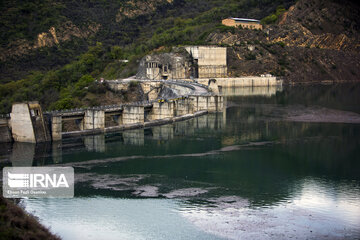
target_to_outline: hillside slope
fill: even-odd
[[[118,45],[122,48],[128,48],[139,53],[158,47],[162,44],[177,44],[184,40],[196,40],[198,36],[209,30],[224,17],[239,15],[248,17],[261,18],[267,15],[276,8],[276,6],[284,1],[270,1],[264,0],[258,1],[244,0],[240,1],[232,0],[219,1],[215,0],[115,0],[72,1],[58,0],[53,1],[47,0],[14,1],[5,0],[0,2],[0,9],[3,14],[0,15],[0,82],[7,82],[24,78],[30,71],[46,71],[58,68],[76,59],[79,54],[86,52],[87,48],[101,42],[107,47]],[[160,35],[170,29],[177,32],[195,18],[198,20],[190,25],[199,27],[194,35],[189,30],[186,37],[178,35],[173,32],[173,39],[162,37],[157,43],[148,41],[155,35]],[[284,4],[289,5],[295,0],[286,0]],[[177,25],[178,29],[174,29]]]
[[[319,0],[300,0],[279,18],[277,24],[266,26],[263,32],[256,32],[248,30],[234,30],[226,32],[215,32],[208,37],[212,43],[229,45],[229,68],[231,76],[256,75],[268,72],[278,76],[282,76],[287,82],[335,81],[360,80],[360,36],[359,5],[351,1],[342,2]]]

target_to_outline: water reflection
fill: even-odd
[[[268,86],[246,87],[237,88],[231,87],[225,87],[221,89],[221,93],[225,96],[257,96],[270,97],[276,94],[276,92],[280,92],[284,89],[281,85],[277,86],[270,85],[272,86]]]
[[[64,139],[63,141],[43,144],[22,143],[16,142],[11,145],[3,145],[3,150],[5,153],[2,157],[6,158],[6,153],[10,153],[8,157],[13,166],[35,166],[53,164],[58,164],[63,162],[63,157],[72,153],[81,152],[107,153],[112,151],[112,144],[114,143],[123,145],[142,146],[150,144],[155,145],[162,144],[166,142],[180,137],[193,136],[202,130],[211,131],[215,132],[223,129],[225,120],[223,113],[206,115],[185,121],[177,122],[173,124],[158,126],[147,129],[137,129],[111,134],[103,135],[105,134],[94,135],[75,138]],[[107,146],[111,147],[107,151]]]
[[[33,165],[33,161],[35,154],[35,147],[36,145],[32,143],[23,143],[15,142],[12,147],[12,151],[10,156],[10,160],[12,164],[12,166],[17,167],[24,167],[31,166]]]
[[[27,164],[44,165],[74,166],[76,175],[75,198],[71,200],[24,200],[27,210],[33,211],[65,239],[74,239],[74,235],[86,238],[99,238],[98,233],[104,233],[105,238],[142,239],[146,238],[155,239],[167,238],[178,239],[224,238],[237,239],[282,239],[297,238],[322,239],[356,239],[360,237],[360,141],[360,124],[345,121],[330,122],[296,121],[288,117],[310,112],[325,108],[336,110],[336,114],[351,112],[356,114],[358,107],[352,104],[358,97],[348,85],[343,88],[331,86],[321,87],[316,90],[309,88],[292,88],[266,96],[227,96],[229,107],[224,113],[212,114],[182,122],[152,128],[80,138],[64,139],[61,144],[40,148],[29,147],[27,158],[17,157],[24,147],[13,147],[12,158],[16,164]],[[348,99],[341,96],[342,91],[348,94]],[[170,222],[175,228],[169,227]],[[307,103],[312,98],[312,104]]]

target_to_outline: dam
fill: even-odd
[[[165,124],[183,120],[206,114],[212,112],[222,112],[224,108],[223,96],[213,93],[207,86],[201,84],[182,81],[167,81],[155,81],[151,83],[156,86],[154,89],[150,87],[150,82],[145,81],[141,84],[150,91],[154,90],[159,83],[167,85],[173,90],[174,98],[160,98],[152,99],[140,102],[135,102],[124,104],[103,106],[88,108],[72,109],[60,111],[42,112],[40,105],[36,102],[18,103],[13,104],[10,118],[4,120],[3,132],[6,130],[6,123],[11,131],[11,136],[15,142],[28,142],[33,143],[62,140],[63,137],[67,137],[88,135],[141,128]],[[118,87],[122,84],[111,83],[113,88]],[[10,136],[2,141],[11,141]]]

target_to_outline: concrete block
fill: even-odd
[[[122,120],[124,125],[128,124],[143,123],[144,123],[144,107],[142,106],[124,106],[123,114],[122,116]]]
[[[84,130],[99,129],[104,129],[105,127],[105,114],[104,110],[87,110],[85,111],[84,122]]]
[[[173,102],[154,102],[153,105],[153,107],[151,111],[148,116],[148,119],[151,120],[156,120],[161,119],[170,118],[174,117],[174,107],[175,103]]]
[[[62,117],[60,116],[52,116],[51,120],[52,138],[53,141],[57,141],[62,139]]]
[[[12,130],[12,134],[14,141],[19,142],[27,142],[36,143],[36,140],[33,126],[30,113],[29,108],[27,103],[17,103],[12,105],[12,111],[10,115],[11,118],[10,123]]]

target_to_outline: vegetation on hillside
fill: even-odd
[[[261,20],[261,23],[265,25],[266,24],[273,24],[277,22],[279,17],[287,10],[282,6],[284,5],[280,5],[276,8],[276,12],[266,17]]]
[[[76,38],[52,47],[44,47],[35,51],[28,56],[18,59],[9,59],[2,63],[2,68],[11,73],[11,69],[16,72],[17,66],[21,66],[30,73],[23,79],[15,81],[5,80],[0,87],[0,113],[10,112],[12,102],[39,100],[45,109],[63,109],[83,106],[83,99],[89,91],[88,86],[96,79],[102,78],[111,79],[130,76],[136,73],[138,60],[146,54],[158,48],[189,44],[208,44],[207,38],[210,33],[217,30],[222,32],[229,31],[228,27],[220,26],[221,19],[231,16],[237,16],[261,18],[274,11],[277,6],[285,1],[279,0],[275,1],[265,0],[258,1],[244,0],[240,1],[234,0],[221,1],[215,0],[208,1],[200,0],[193,1],[187,0],[176,0],[171,4],[165,4],[158,7],[156,12],[124,20],[120,24],[114,20],[123,1],[94,1],[82,2],[75,1],[63,2],[42,1],[38,10],[33,9],[37,1],[31,2],[26,4],[22,2],[11,3],[6,1],[1,4],[1,9],[7,13],[0,18],[1,23],[15,22],[15,26],[10,29],[2,26],[3,38],[4,43],[23,38],[31,40],[37,34],[48,29],[52,26],[60,26],[62,21],[71,19],[75,24],[81,25],[91,21],[100,23],[102,27],[96,36],[85,41]],[[25,12],[24,19],[15,20],[15,16],[23,11]],[[76,57],[75,55],[84,50],[88,46],[90,46],[86,52]],[[74,59],[66,64],[66,59]],[[290,4],[294,1],[288,0],[286,4]],[[40,61],[40,66],[33,66]],[[130,60],[126,64],[123,59]]]
[[[47,229],[38,222],[36,218],[32,216],[27,213],[21,208],[9,200],[4,198],[0,195],[0,239],[32,239],[36,240],[47,239],[51,240],[52,239],[56,240],[60,239],[59,237],[54,235]]]

